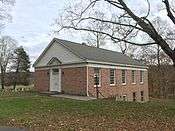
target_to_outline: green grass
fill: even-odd
[[[80,101],[60,98],[56,98],[44,96],[37,95],[37,93],[31,94],[31,92],[28,96],[27,92],[24,98],[24,95],[17,97],[17,95],[9,96],[5,96],[0,98],[0,126],[8,126],[27,127],[31,129],[40,130],[88,130],[125,130],[133,130],[137,129],[148,130],[152,129],[163,130],[172,130],[175,126],[175,101],[154,101],[146,103],[119,102],[112,100],[102,100],[84,101]]]

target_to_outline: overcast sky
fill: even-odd
[[[33,62],[43,49],[49,42],[52,38],[54,36],[50,36],[52,29],[51,29],[53,22],[53,20],[57,17],[59,10],[61,10],[64,6],[64,0],[16,0],[16,4],[12,10],[12,15],[13,19],[12,22],[7,25],[2,34],[4,35],[8,35],[17,40],[19,45],[23,45],[27,51],[30,55],[31,61]]]
[[[63,9],[66,3],[66,0],[20,0],[16,0],[16,4],[12,10],[12,15],[13,19],[11,23],[9,23],[2,33],[4,35],[8,35],[17,40],[19,45],[23,45],[29,54],[32,62],[32,64],[37,57],[43,50],[51,40],[54,36],[49,34],[52,34],[52,25],[54,21],[54,19],[58,17],[59,12]],[[63,36],[59,36],[59,38],[76,41],[77,42],[82,42],[81,40],[81,36],[74,37],[70,35],[61,35]]]
[[[54,20],[62,10],[66,4],[66,0],[16,0],[16,3],[11,13],[13,18],[11,23],[8,24],[2,33],[2,35],[8,35],[10,36],[18,41],[18,45],[23,45],[27,52],[29,53],[32,63],[35,61],[38,56],[43,50],[51,40],[54,37],[53,32],[53,26]],[[63,39],[72,40],[78,42],[82,42],[81,39],[81,35],[80,37],[76,37],[72,36],[70,34],[68,35],[62,35],[56,36]]]

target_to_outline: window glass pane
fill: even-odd
[[[52,69],[52,73],[53,75],[57,75],[59,73],[59,69]]]
[[[110,84],[115,84],[115,70],[114,69],[110,69]]]
[[[99,68],[94,68],[94,74],[99,74]]]
[[[100,75],[100,71],[99,70],[101,69],[97,68],[94,68],[94,85],[100,85],[100,77],[99,79]]]
[[[141,91],[141,101],[144,101],[144,93],[145,92]]]
[[[133,101],[136,101],[136,92],[133,92]]]
[[[53,69],[52,68],[53,72],[59,72],[59,69]]]
[[[140,71],[140,81],[142,84],[143,80],[143,71]]]
[[[122,83],[126,83],[126,74],[125,70],[122,70]]]
[[[135,72],[136,71],[132,70],[132,83],[135,83]]]
[[[143,91],[141,91],[141,96],[143,96]]]
[[[99,78],[100,77],[96,76],[95,75],[94,80],[95,85],[99,85]]]

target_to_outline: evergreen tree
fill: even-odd
[[[22,75],[23,80],[23,84],[26,85],[28,84],[28,79],[30,71],[29,72],[30,67],[30,63],[29,56],[26,52],[22,46],[17,48],[16,48],[14,52],[14,58],[12,64],[12,68],[15,72],[14,77],[14,83],[13,87],[15,90],[17,83],[18,80],[19,82],[20,77],[18,76]]]

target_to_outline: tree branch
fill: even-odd
[[[123,8],[120,4],[119,2],[110,0],[104,0],[106,1],[110,4],[117,7],[118,8],[123,9]]]
[[[131,45],[144,46],[153,45],[157,43],[153,42],[151,43],[147,43],[141,44],[129,41],[127,41],[127,40],[115,37],[108,33],[94,30],[93,29],[81,28],[70,26],[62,26],[62,29],[58,31],[61,31],[63,29],[72,29],[82,31],[93,32],[103,34],[109,36],[112,40],[116,40],[116,42],[121,41],[125,42],[126,43],[133,44]]]
[[[170,7],[169,2],[168,0],[163,0],[162,2],[165,4],[166,8],[168,15],[167,13],[168,16],[175,25],[175,17],[172,12]]]
[[[104,20],[92,17],[87,17],[85,18],[81,18],[81,20],[77,23],[78,25],[81,21],[90,19],[93,20],[102,22],[107,23],[118,25],[129,27],[132,27],[136,29],[140,30],[144,32],[145,31],[141,28],[136,26],[138,25],[136,24],[137,25],[126,24],[118,22],[106,20]]]
[[[167,43],[162,37],[163,36],[159,35],[154,27],[151,23],[151,22],[146,19],[141,18],[134,14],[128,7],[123,0],[118,0],[123,7],[124,9],[128,14],[129,15],[137,22],[139,26],[143,28],[144,32],[148,34],[157,44],[161,46],[162,49],[173,61],[175,67],[175,51],[173,51]],[[147,20],[148,23],[147,23],[143,20]],[[168,0],[164,0],[166,1]]]

